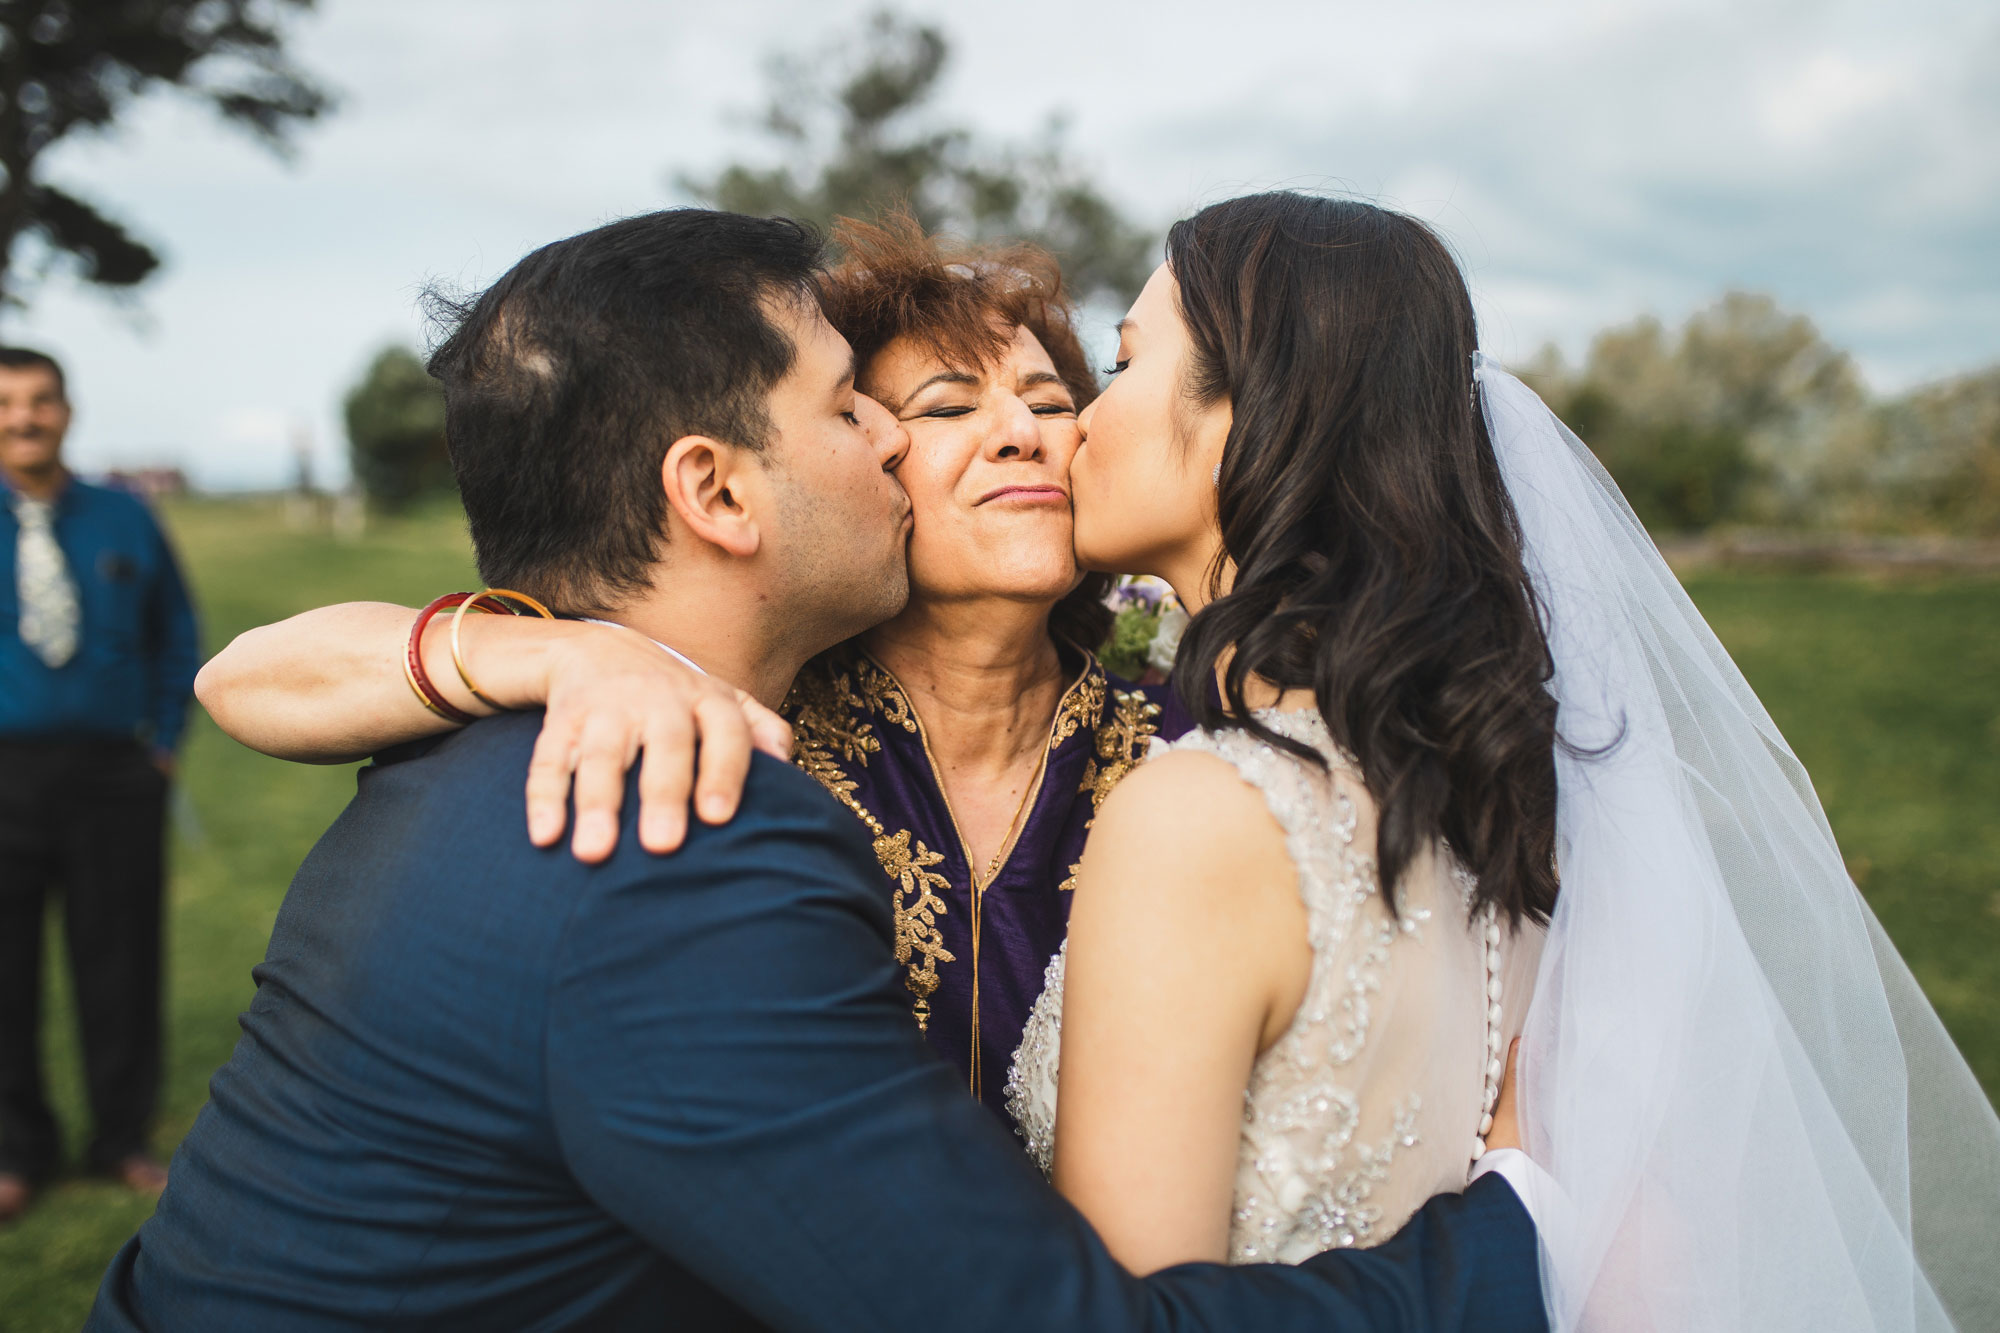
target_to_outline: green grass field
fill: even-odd
[[[1830,575],[1706,574],[1688,586],[1812,772],[1853,872],[1992,1095],[2000,1096],[2000,638],[2000,579],[1878,582]],[[159,1147],[170,1150],[200,1108],[209,1074],[227,1058],[277,906],[296,863],[352,793],[352,769],[289,766],[240,749],[198,716],[185,759],[184,810],[175,854],[170,945],[169,1063]],[[193,500],[172,506],[168,516],[201,601],[211,651],[245,628],[337,599],[374,598],[414,603],[474,581],[461,523],[444,513],[379,524],[354,545],[288,530],[277,504]],[[107,1259],[145,1217],[150,1206],[103,1182],[64,1180],[25,1221],[0,1236],[0,1332],[74,1330],[82,1322]],[[74,1139],[83,1133],[65,980],[52,979],[49,1041],[60,1108]]]

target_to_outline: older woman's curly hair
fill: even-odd
[[[911,215],[897,211],[874,223],[839,218],[832,239],[842,258],[822,281],[822,303],[828,320],[853,346],[865,390],[870,359],[898,340],[915,339],[948,365],[976,367],[1003,354],[1016,329],[1025,328],[1042,344],[1081,412],[1101,391],[1075,328],[1074,309],[1064,288],[1055,257],[1032,245],[972,246],[929,234]],[[1053,634],[1094,651],[1109,633],[1113,616],[1103,600],[1113,584],[1109,575],[1089,574],[1056,606],[1050,621]]]

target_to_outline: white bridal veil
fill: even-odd
[[[1849,877],[1806,773],[1596,460],[1528,387],[1480,355],[1474,373],[1494,447],[1523,528],[1530,575],[1546,606],[1563,738],[1598,755],[1558,753],[1560,891],[1522,1044],[1521,1097],[1528,1152],[1560,1185],[1564,1205],[1543,1221],[1542,1271],[1554,1328],[1622,1333],[2000,1329],[2000,1120]]]

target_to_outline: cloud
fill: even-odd
[[[1505,354],[1522,355],[1521,340],[1555,337],[1577,350],[1593,329],[1646,309],[1678,316],[1730,283],[1762,288],[1819,319],[1884,388],[2000,358],[2000,156],[2000,89],[1988,73],[2000,62],[2000,19],[1943,5],[1913,5],[1889,26],[1815,6],[1789,5],[1742,12],[1659,12],[1580,40],[1498,58],[1459,48],[1434,63],[1423,95],[1391,100],[1328,77],[1314,99],[1246,97],[1156,126],[1148,137],[1148,153],[1215,160],[1233,145],[1255,145],[1252,170],[1277,178],[1318,164],[1367,194],[1427,217],[1456,243],[1481,291],[1489,325],[1516,336]]]
[[[1904,61],[1868,60],[1837,51],[1818,51],[1773,82],[1760,96],[1760,126],[1767,140],[1795,148],[1825,148],[1836,144],[1843,135],[1863,128],[1863,117],[1886,110],[1918,93],[1914,66]]]
[[[1003,8],[911,0],[953,35],[955,60],[942,94],[947,113],[999,137],[1025,137],[1066,107],[1076,148],[1117,196],[1161,223],[1222,195],[1277,184],[1349,188],[1410,209],[1438,225],[1463,257],[1479,295],[1490,348],[1517,357],[1551,337],[1577,352],[1595,329],[1649,310],[1676,319],[1731,283],[1763,288],[1818,319],[1883,389],[2000,359],[2000,38],[1989,0],[1909,0],[1895,8],[1841,0],[1560,0],[1504,7],[1476,0],[1303,6],[1284,0],[1157,0],[1143,8],[1022,0]],[[81,409],[73,449],[84,466],[176,457],[208,485],[284,485],[292,473],[289,431],[231,435],[231,421],[305,421],[317,441],[321,476],[340,472],[340,396],[383,342],[422,340],[415,297],[428,279],[476,287],[537,243],[671,200],[674,170],[703,171],[757,146],[741,115],[763,102],[763,56],[777,44],[802,50],[875,7],[876,0],[774,0],[729,7],[660,0],[338,0],[299,27],[298,52],[344,96],[334,117],[303,135],[296,166],[285,168],[183,100],[154,98],[118,133],[63,146],[52,175],[102,201],[168,252],[166,273],[138,296],[139,318],[57,281],[7,336],[48,345],[70,363]]]

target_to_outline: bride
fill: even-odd
[[[1520,1106],[1527,1149],[1550,1178],[1538,1204],[1545,1302],[1557,1329],[1979,1329],[2000,1327],[2000,1280],[1987,1252],[2000,1220],[2000,1122],[1847,877],[1804,772],[1590,455],[1524,386],[1479,356],[1465,283],[1438,239],[1416,221],[1364,204],[1277,192],[1222,203],[1174,227],[1164,264],[1122,326],[1117,378],[1086,414],[1072,473],[1078,552],[1086,566],[1165,577],[1192,611],[1175,682],[1203,728],[1126,778],[1100,809],[1078,878],[1071,933],[1015,1060],[1011,1093],[1033,1150],[1127,1265],[1144,1270],[1190,1258],[1288,1258],[1387,1237],[1429,1192],[1463,1181],[1491,1114],[1506,1041],[1521,1031]]]
[[[1123,1261],[1142,1272],[1189,1260],[1289,1261],[1390,1236],[1433,1192],[1460,1187],[1491,1123],[1506,1042],[1520,1029],[1557,888],[1554,866],[1557,724],[1548,653],[1515,522],[1470,392],[1475,336],[1471,301],[1444,246],[1420,223],[1376,208],[1296,195],[1263,195],[1216,206],[1173,229],[1163,264],[1121,324],[1116,378],[1079,421],[1085,436],[1071,467],[1080,563],[1163,577],[1190,612],[1175,679],[1201,727],[1135,772],[1104,801],[1083,859],[1069,936],[1016,1059],[1013,1108],[1034,1153]]]
[[[1123,323],[1117,379],[1085,413],[1072,479],[1080,563],[1165,577],[1192,610],[1174,677],[1202,728],[1141,768],[1106,800],[1083,862],[1069,938],[1017,1056],[1012,1093],[1039,1155],[1120,1256],[1140,1268],[1196,1257],[1285,1258],[1385,1234],[1481,1145],[1503,1038],[1521,1024],[1520,1110],[1526,1148],[1551,1181],[1537,1211],[1549,1321],[1560,1330],[2000,1329],[2000,1121],[1849,878],[1805,772],[1591,454],[1524,385],[1477,352],[1471,303],[1454,262],[1422,223],[1363,203],[1277,193],[1225,201],[1172,228],[1164,263]]]

